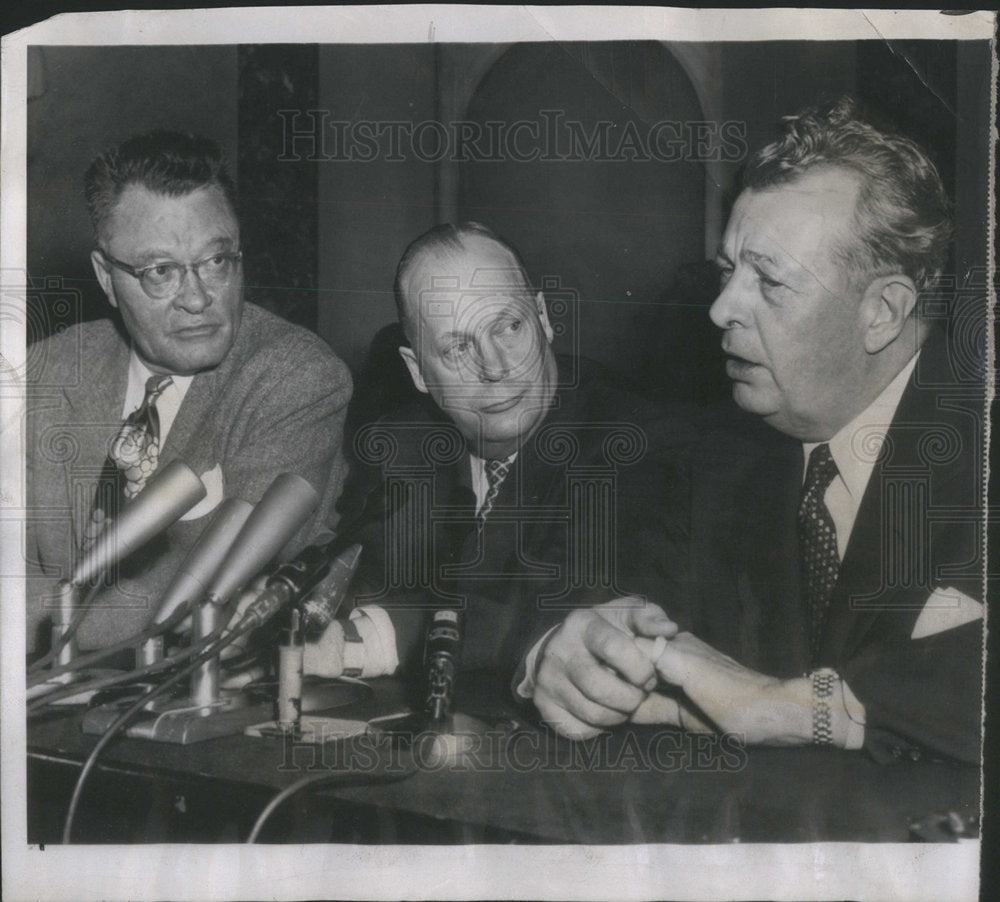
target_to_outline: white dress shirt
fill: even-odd
[[[182,376],[173,375],[171,382],[158,397],[155,404],[159,425],[159,443],[161,447],[165,441],[193,379],[194,375]],[[146,392],[146,383],[150,377],[156,375],[144,363],[133,348],[130,353],[127,385],[121,417],[123,421],[141,406]]]
[[[828,442],[831,454],[839,473],[832,481],[824,496],[824,501],[834,523],[837,537],[838,555],[843,560],[863,496],[899,403],[919,356],[919,351],[870,405],[832,437]],[[811,452],[820,443],[804,443],[805,463],[807,468]],[[805,481],[805,468],[802,477]]]

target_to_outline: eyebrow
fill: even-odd
[[[451,342],[457,339],[460,340],[472,340],[473,336],[468,335],[467,333],[456,331],[450,331],[443,334],[440,339],[440,343],[443,344]]]
[[[221,247],[232,248],[238,243],[229,236],[221,235],[209,240],[203,247],[203,252],[195,259],[199,260],[211,255]],[[153,248],[137,255],[137,263],[159,260],[168,260],[177,262],[172,252],[159,248]]]
[[[744,250],[741,254],[742,258],[751,262],[756,263],[764,262],[777,267],[779,264],[777,260],[773,256],[749,250]]]

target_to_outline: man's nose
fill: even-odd
[[[505,378],[509,374],[510,368],[505,351],[498,346],[490,336],[485,336],[480,343],[479,367],[481,380],[491,382],[499,381]]]
[[[175,300],[175,305],[190,313],[200,313],[212,304],[213,298],[206,289],[194,268],[189,266],[182,276],[182,282]]]
[[[738,325],[745,325],[747,316],[746,307],[746,288],[741,286],[741,280],[733,273],[710,308],[709,315],[715,325],[722,329],[728,329]]]

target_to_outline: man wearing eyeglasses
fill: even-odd
[[[256,501],[278,473],[293,472],[309,481],[322,498],[313,520],[303,528],[292,547],[309,540],[314,524],[325,522],[340,490],[345,468],[340,450],[345,409],[351,393],[349,370],[318,337],[244,301],[241,247],[234,188],[217,146],[206,138],[157,131],[128,140],[94,160],[86,175],[86,197],[97,241],[91,256],[97,278],[116,316],[81,324],[35,348],[43,368],[30,387],[28,467],[31,516],[28,527],[28,648],[46,614],[43,598],[54,579],[66,576],[75,558],[119,506],[139,494],[158,466],[180,458],[202,477],[209,494],[183,520],[123,563],[99,594],[79,630],[80,647],[100,647],[130,635],[144,626],[163,590],[224,496]],[[68,460],[51,450],[68,440],[75,449]]]

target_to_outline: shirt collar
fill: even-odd
[[[125,401],[125,415],[140,406],[145,395],[146,383],[151,376],[155,375],[140,358],[134,347],[130,349],[128,377]],[[184,398],[194,376],[190,375],[184,376],[172,375],[172,385],[177,388],[179,400]]]
[[[485,471],[486,460],[478,456],[470,451],[470,457],[475,466]],[[519,452],[516,451],[506,457],[501,459],[506,461],[510,464],[514,462]]]
[[[831,454],[851,498],[856,502],[860,501],[879,455],[886,435],[919,356],[919,350],[870,405],[834,435],[828,442]],[[819,443],[803,443],[806,466],[811,452]]]

